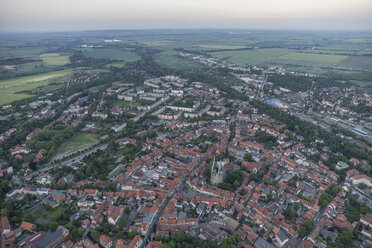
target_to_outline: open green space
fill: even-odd
[[[231,45],[214,44],[201,44],[199,45],[194,45],[197,47],[208,49],[238,49],[247,48],[247,46]]]
[[[40,47],[19,47],[15,48],[1,47],[0,50],[0,57],[3,58],[26,57],[39,56],[44,50],[44,48]]]
[[[70,60],[68,56],[61,56],[60,54],[56,53],[48,53],[40,55],[40,58],[46,63],[52,65],[62,65],[69,64],[70,62]]]
[[[281,59],[291,60],[308,61],[321,62],[332,63],[336,63],[341,61],[342,60],[347,58],[349,56],[337,55],[327,55],[323,54],[307,53],[290,53],[279,57]]]
[[[258,65],[275,59],[286,54],[291,53],[291,50],[278,48],[269,48],[265,49],[256,49],[252,50],[234,51],[229,51],[215,52],[209,53],[214,57],[221,59],[226,59],[231,62],[240,65]]]
[[[130,102],[126,101],[121,101],[119,100],[114,102],[114,107],[119,107],[126,108],[130,107]]]
[[[27,94],[18,94],[10,93],[0,92],[0,106],[12,103],[13,102],[21,100],[28,98],[33,97],[33,95]]]
[[[125,51],[119,49],[101,48],[83,48],[85,49],[81,49],[83,56],[97,59],[101,59],[105,58],[109,59],[122,60],[126,62],[131,62],[140,59],[139,55],[133,52]]]
[[[72,151],[76,151],[83,148],[91,145],[95,143],[99,140],[100,135],[92,133],[87,133],[81,132],[83,133],[78,133],[66,141],[59,147],[58,152],[58,153],[62,153]]]
[[[179,70],[186,69],[196,69],[201,68],[204,66],[203,65],[197,62],[179,56],[179,52],[170,50],[153,55],[154,60],[159,64],[165,67],[168,67],[174,69],[181,69]]]
[[[53,72],[34,75],[30,76],[20,77],[12,79],[2,80],[0,82],[0,90],[21,91],[26,91],[34,89],[41,86],[45,86],[49,84],[53,79],[64,77],[70,74],[72,70],[68,69],[68,70],[57,71]]]
[[[341,61],[337,64],[339,66],[350,67],[354,69],[355,70],[361,69],[362,70],[366,70],[370,72],[372,67],[372,56],[351,56]]]
[[[112,67],[110,66],[118,68],[123,68],[124,67],[124,63],[122,62],[115,62],[117,63],[112,63],[108,64],[104,67],[108,68]]]

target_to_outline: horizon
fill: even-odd
[[[327,32],[331,32],[356,33],[360,32],[365,33],[372,33],[372,29],[307,29],[273,28],[237,28],[233,27],[229,28],[223,28],[207,27],[205,28],[134,28],[112,29],[109,28],[105,29],[92,29],[70,30],[56,30],[34,31],[1,31],[0,29],[0,34],[37,34],[70,33],[97,32],[132,31],[217,31],[234,31],[234,30],[242,32],[254,32],[258,31],[269,32],[304,32],[308,33],[315,32],[320,33]],[[239,34],[245,34],[243,33],[236,33]]]
[[[345,0],[315,0],[311,2],[307,0],[296,1],[292,0],[266,0],[261,2],[237,0],[228,1],[224,0],[206,0],[201,3],[195,0],[191,0],[187,2],[175,2],[167,0],[160,0],[156,2],[145,0],[139,0],[134,3],[130,2],[111,0],[104,3],[97,0],[88,1],[84,0],[59,2],[42,0],[29,1],[25,0],[1,0],[0,5],[0,32],[34,33],[43,32],[62,32],[100,30],[125,30],[182,29],[264,29],[287,30],[372,30],[372,2],[368,0],[356,0],[352,2]]]

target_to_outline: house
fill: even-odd
[[[254,244],[254,247],[257,248],[275,248],[274,246],[267,241],[261,237],[260,236]]]
[[[280,230],[275,236],[276,239],[278,243],[279,247],[283,247],[285,244],[285,243],[289,241],[289,239],[285,232],[282,230]]]
[[[103,247],[108,248],[112,247],[113,242],[112,242],[111,238],[107,235],[104,234],[100,236],[100,243]]]
[[[82,224],[82,228],[84,228],[84,229],[88,228],[90,224],[90,220],[89,219],[85,219]]]
[[[51,193],[52,198],[57,201],[60,202],[65,200],[65,194],[64,194],[57,190],[53,191]]]
[[[36,225],[28,222],[23,221],[20,227],[25,231],[32,232],[36,229]]]
[[[42,196],[43,195],[47,195],[49,191],[49,189],[47,188],[38,188],[37,191],[37,195]]]
[[[160,248],[162,244],[162,241],[152,241],[148,243],[146,247],[147,248]]]
[[[123,130],[127,125],[128,124],[124,123],[120,125],[120,124],[115,125],[110,128],[115,132],[119,132]]]
[[[108,209],[108,222],[113,225],[116,225],[117,222],[122,215],[123,215],[124,209],[121,205],[120,207],[114,206],[110,206]]]
[[[129,247],[127,248],[139,248],[142,244],[142,239],[140,235],[136,235],[129,245]]]
[[[342,161],[338,161],[336,165],[336,169],[339,170],[345,169],[349,168],[349,165],[346,163]]]
[[[98,191],[99,190],[93,189],[84,189],[84,193],[88,195],[95,196],[97,195]]]
[[[9,222],[7,217],[6,216],[2,216],[4,217],[1,217],[0,222],[0,230],[1,234],[5,234],[10,232],[11,230]]]

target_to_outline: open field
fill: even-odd
[[[105,58],[109,59],[122,60],[126,62],[130,62],[138,60],[140,58],[138,54],[131,52],[125,51],[118,49],[98,48],[83,48],[85,49],[81,49],[83,56],[97,59],[101,59]]]
[[[222,59],[224,58],[233,63],[240,65],[258,65],[263,63],[277,58],[286,54],[291,53],[291,50],[286,49],[274,48],[269,48],[265,49],[256,49],[252,50],[234,51],[212,52],[211,54],[212,56],[217,58]]]
[[[104,67],[108,68],[112,67],[110,66],[118,68],[123,68],[124,67],[124,63],[120,62],[116,62],[118,63],[112,63],[108,64]]]
[[[51,80],[59,78],[64,77],[70,74],[72,70],[68,69],[68,70],[57,71],[48,73],[34,75],[30,76],[14,78],[14,79],[1,80],[0,83],[0,90],[21,91],[26,91],[34,89],[38,87],[47,85],[49,84]]]
[[[182,70],[183,69],[196,69],[201,68],[204,66],[199,63],[185,58],[179,57],[179,52],[175,51],[167,51],[165,52],[158,53],[154,55],[153,56],[154,60],[161,65],[165,67],[169,67],[169,68]]]
[[[143,43],[144,45],[151,46],[166,46],[174,43],[173,41],[165,40],[159,40],[157,41],[147,41]]]
[[[28,98],[33,96],[34,95],[26,94],[18,94],[10,93],[0,92],[0,106],[4,105],[17,101]]]
[[[372,64],[372,57],[370,56],[351,56],[341,61],[337,64],[339,66],[350,67],[354,69],[354,70],[357,69],[365,70],[371,72]]]
[[[69,64],[70,62],[70,60],[68,56],[61,56],[60,54],[56,53],[48,53],[40,55],[40,58],[46,63],[52,65],[62,65]]]
[[[231,45],[226,45],[210,44],[202,44],[200,45],[195,45],[193,46],[198,47],[206,49],[237,49],[248,48],[247,46]]]
[[[1,47],[0,50],[0,57],[3,58],[26,57],[39,56],[44,50],[44,48],[32,47],[18,47],[15,49],[10,48],[6,47]]]
[[[349,56],[335,55],[326,55],[322,54],[306,53],[291,53],[278,57],[281,59],[291,60],[308,61],[318,62],[335,63],[339,62],[342,60],[347,58]]]
[[[92,133],[78,133],[62,144],[58,150],[58,153],[63,153],[72,151],[76,151],[83,148],[91,145],[95,143],[99,140],[100,135]]]
[[[126,108],[130,107],[130,103],[131,102],[118,100],[114,102],[114,107],[119,107]]]

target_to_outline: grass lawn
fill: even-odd
[[[20,94],[8,93],[0,92],[0,106],[12,103],[13,102],[17,101],[31,97],[33,97],[33,95],[27,94]]]
[[[119,107],[126,108],[130,107],[130,102],[126,101],[115,101],[114,106],[115,107]]]
[[[56,53],[48,53],[40,55],[40,58],[46,63],[52,65],[62,65],[69,64],[70,62],[70,60],[68,56],[61,56],[60,54]]]
[[[22,91],[25,91],[34,89],[38,87],[48,85],[51,80],[69,75],[71,72],[70,68],[67,70],[57,71],[53,72],[34,75],[30,76],[20,77],[12,79],[2,80],[0,82],[0,90]]]
[[[341,61],[342,60],[347,58],[349,56],[337,55],[327,55],[323,54],[307,53],[291,53],[281,56],[280,55],[280,59],[305,61],[321,62],[332,63],[336,63]]]
[[[36,214],[39,219],[35,221],[37,222],[35,223],[40,223],[45,224],[46,222],[50,223],[54,221],[58,221],[61,215],[71,207],[69,206],[60,206],[56,208],[49,211],[45,208],[44,208]]]
[[[291,51],[287,49],[275,48],[268,48],[266,49],[256,49],[252,50],[234,51],[229,51],[215,52],[209,53],[214,57],[220,59],[224,58],[233,63],[240,65],[258,65],[275,59],[286,54],[290,53]]]
[[[62,144],[58,150],[58,153],[62,153],[70,151],[76,151],[85,147],[91,145],[95,143],[99,140],[100,135],[99,134],[89,133],[78,133]]]

